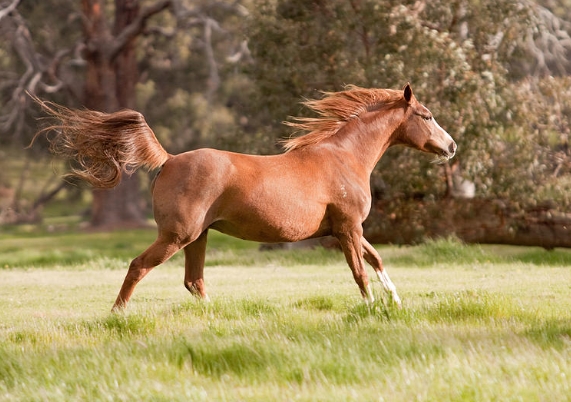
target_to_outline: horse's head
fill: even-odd
[[[403,98],[407,105],[404,118],[396,133],[395,143],[406,145],[425,152],[436,154],[439,160],[444,161],[452,158],[455,154],[457,147],[456,143],[452,138],[436,121],[429,110],[416,99],[409,84],[404,87]]]

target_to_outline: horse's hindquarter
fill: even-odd
[[[153,195],[155,218],[159,226],[159,230],[170,231],[192,239],[209,227],[240,238],[259,241],[294,241],[327,234],[329,229],[326,214],[328,202],[326,184],[317,162],[302,163],[298,158],[289,154],[270,156],[253,156],[206,149],[202,149],[175,156],[165,165],[156,181]]]
[[[207,220],[214,204],[223,190],[225,169],[225,158],[218,157],[215,151],[207,149],[202,149],[176,155],[166,162],[155,180],[152,194],[154,215],[159,231],[193,241],[208,227]]]

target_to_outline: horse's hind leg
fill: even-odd
[[[184,285],[193,295],[208,301],[209,299],[206,293],[203,276],[207,239],[208,230],[206,230],[193,242],[184,247],[185,259],[185,272]]]
[[[389,277],[386,271],[383,267],[382,260],[380,256],[373,246],[362,236],[361,241],[365,260],[372,266],[375,271],[385,290],[390,293],[394,302],[399,306],[401,305],[401,300],[397,293],[395,286]]]
[[[171,236],[163,236],[159,235],[159,238],[144,252],[133,260],[130,265],[122,286],[112,309],[114,311],[125,307],[131,296],[137,283],[141,281],[153,268],[167,260],[183,246],[169,237]]]

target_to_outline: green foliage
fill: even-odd
[[[263,61],[254,65],[254,76],[262,94],[260,100],[269,105],[274,117],[300,114],[294,106],[300,97],[317,97],[315,90],[339,90],[348,83],[369,87],[402,87],[407,81],[411,82],[418,98],[429,106],[440,121],[458,141],[460,157],[471,148],[473,137],[482,127],[495,121],[495,115],[490,115],[488,104],[498,98],[494,84],[481,75],[470,63],[475,51],[472,41],[458,42],[451,33],[428,28],[428,23],[446,23],[442,21],[430,21],[416,15],[408,7],[413,3],[368,1],[357,3],[334,1],[317,5],[302,1],[264,2],[252,24],[252,50],[256,59]],[[391,186],[391,192],[405,192],[442,193],[442,188],[438,180],[426,180],[428,176],[436,174],[429,167],[429,158],[413,157],[409,151],[388,154],[381,164],[381,178]],[[399,172],[406,172],[406,181]],[[429,10],[426,15],[431,16],[434,11]],[[478,127],[470,130],[471,125]]]
[[[247,12],[245,7],[251,2],[222,1],[215,4],[206,0],[182,2],[184,6],[193,11],[195,18],[177,20],[172,13],[162,13],[154,18],[155,23],[164,30],[168,30],[172,35],[153,35],[142,38],[140,58],[145,80],[138,85],[138,105],[163,144],[172,153],[184,152],[195,148],[215,145],[224,148],[244,135],[243,130],[248,129],[248,117],[243,114],[242,104],[248,101],[250,81],[242,72],[240,66],[248,61],[230,61],[244,39],[242,29]],[[205,26],[197,20],[204,22],[209,20],[215,24],[210,37],[210,43],[206,43]]]
[[[315,90],[339,90],[348,83],[369,87],[402,87],[407,81],[411,82],[416,96],[430,108],[441,125],[446,128],[458,143],[458,155],[452,164],[462,166],[462,174],[475,182],[478,196],[519,199],[522,204],[537,202],[541,199],[554,199],[568,206],[568,183],[561,165],[567,166],[567,151],[560,154],[565,163],[555,163],[552,155],[567,144],[566,112],[559,112],[571,99],[566,92],[548,90],[549,87],[568,88],[565,78],[521,82],[511,75],[520,59],[521,33],[537,22],[535,5],[514,0],[430,2],[423,7],[415,1],[310,2],[298,0],[261,1],[250,24],[251,49],[257,62],[251,72],[260,94],[252,104],[258,113],[266,113],[278,136],[287,135],[277,124],[285,116],[307,113],[295,105],[299,98],[320,96]],[[442,196],[447,188],[443,168],[429,165],[429,159],[407,150],[389,151],[379,164],[379,176],[386,185],[391,196],[421,194],[426,197]]]
[[[542,35],[548,28],[537,15],[541,11],[534,2],[511,0],[462,0],[425,2],[386,0],[342,1],[262,0],[211,2],[204,0],[181,2],[201,17],[178,22],[172,12],[162,12],[148,21],[148,34],[137,38],[140,81],[137,86],[137,106],[168,150],[176,154],[202,145],[262,154],[279,152],[276,140],[292,134],[280,123],[289,116],[310,113],[298,104],[304,98],[320,97],[320,91],[341,90],[346,83],[370,87],[401,88],[410,81],[415,93],[459,144],[458,156],[450,162],[456,173],[475,183],[477,197],[508,198],[526,206],[553,200],[562,210],[571,205],[571,166],[568,143],[571,109],[571,86],[568,77],[529,77],[534,61],[521,43]],[[77,3],[67,0],[54,6],[51,1],[20,2],[18,11],[30,29],[35,51],[47,60],[59,54],[61,65],[54,71],[70,91],[41,95],[71,107],[80,106],[85,70],[79,59],[80,52],[59,52],[66,47],[70,49],[83,38]],[[444,196],[450,189],[450,171],[412,150],[389,150],[378,166],[378,176],[386,188],[385,196],[398,200],[422,197],[427,200]],[[14,99],[12,92],[26,70],[3,28],[0,46],[0,65],[7,82],[0,89],[0,103],[5,111]],[[21,135],[7,129],[0,132],[1,144],[27,145],[37,128],[37,108],[29,107]],[[1,154],[0,187],[15,188],[22,166],[8,163]],[[540,2],[566,19],[566,0]],[[208,45],[205,41],[206,20],[217,21]],[[252,56],[233,59],[246,41]],[[45,152],[48,144],[40,139],[31,152]],[[58,199],[57,211],[68,210],[68,200]],[[81,208],[91,201],[86,196]]]

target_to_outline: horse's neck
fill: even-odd
[[[366,171],[370,174],[386,150],[392,145],[393,135],[402,120],[402,114],[397,109],[386,111],[379,116],[380,112],[371,112],[356,118],[348,123],[336,135],[332,137],[332,141],[336,142],[340,149],[348,153],[353,157],[359,160]]]

